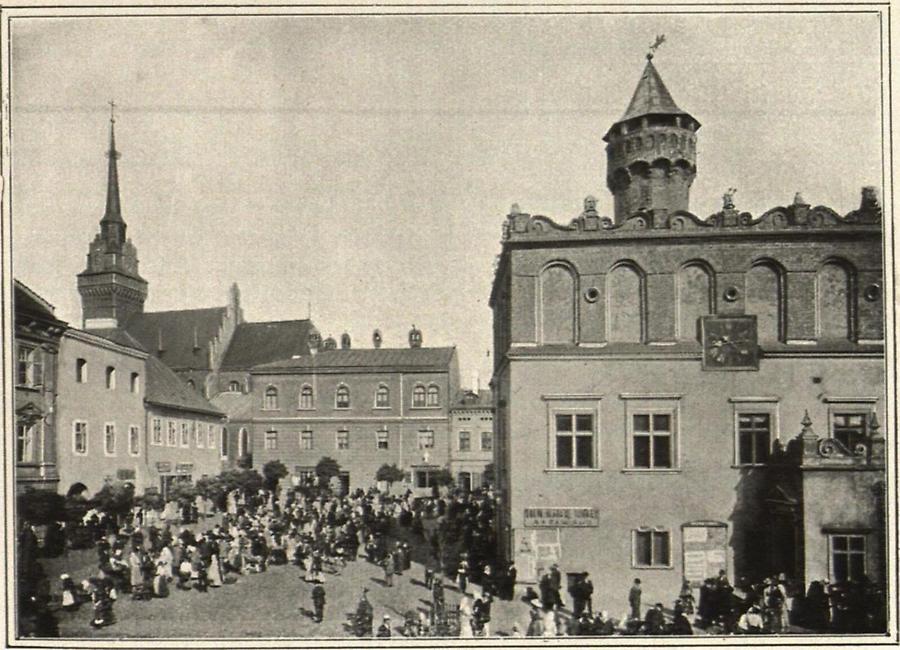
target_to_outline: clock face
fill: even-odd
[[[756,321],[756,316],[706,316],[701,319],[703,346],[703,361],[702,366],[704,370],[759,370]]]

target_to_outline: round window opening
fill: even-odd
[[[723,296],[725,300],[729,302],[733,302],[737,300],[739,296],[739,291],[737,287],[733,286],[727,288],[724,292]]]
[[[881,289],[878,283],[874,283],[867,286],[864,292],[864,297],[867,301],[872,302],[876,302],[880,297],[881,293]]]
[[[600,294],[599,290],[595,287],[591,287],[586,290],[584,294],[585,300],[591,303],[596,302],[599,298]]]

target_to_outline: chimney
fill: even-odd
[[[372,336],[373,346],[376,349],[380,349],[382,342],[382,335],[379,329],[375,329]]]
[[[161,328],[158,328],[158,335],[157,350],[158,356],[161,356],[165,349],[164,347],[162,333]]]
[[[341,335],[341,349],[351,349],[351,339],[350,334],[346,332]]]
[[[422,332],[413,325],[409,333],[409,344],[410,348],[421,348],[422,344]]]

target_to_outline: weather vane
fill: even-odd
[[[116,105],[113,99],[108,102],[111,108],[111,122],[114,123],[115,121],[115,107]]]
[[[666,39],[664,34],[660,34],[656,36],[654,43],[649,46],[649,51],[647,55],[646,55],[648,60],[652,59],[654,55],[656,50],[664,43]]]

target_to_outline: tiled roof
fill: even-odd
[[[150,354],[146,362],[147,373],[146,394],[146,401],[154,404],[183,410],[199,412],[219,416],[224,414],[214,406],[179,377],[164,363]]]
[[[101,337],[117,344],[144,352],[148,351],[137,339],[122,328],[95,328],[97,329],[84,330],[86,333]]]
[[[209,369],[208,344],[217,334],[226,312],[225,306],[212,308],[138,313],[132,316],[124,326],[143,346],[145,350],[157,355],[161,338],[163,351],[160,357],[170,368],[181,369]],[[195,332],[199,348],[195,349]]]
[[[471,408],[493,408],[493,398],[491,389],[483,389],[476,392],[470,389],[460,389],[450,409]]]
[[[445,348],[344,349],[321,351],[314,355],[286,359],[256,366],[253,371],[269,371],[283,369],[325,369],[336,368],[345,369],[390,368],[420,370],[447,370],[455,352],[455,348]]]
[[[248,420],[252,417],[252,395],[235,392],[222,392],[212,398],[210,401],[212,405],[227,415],[231,421]]]
[[[286,321],[243,323],[237,326],[224,356],[221,366],[222,370],[244,370],[254,366],[292,357],[296,355],[309,355],[308,338],[311,327],[310,320],[292,320]]]
[[[675,103],[658,72],[652,62],[648,60],[630,103],[624,115],[620,121],[625,121],[637,117],[653,114],[686,114]]]
[[[40,313],[49,318],[55,318],[55,310],[54,306],[32,289],[16,278],[14,281],[15,292],[14,293],[14,303],[16,308]]]

